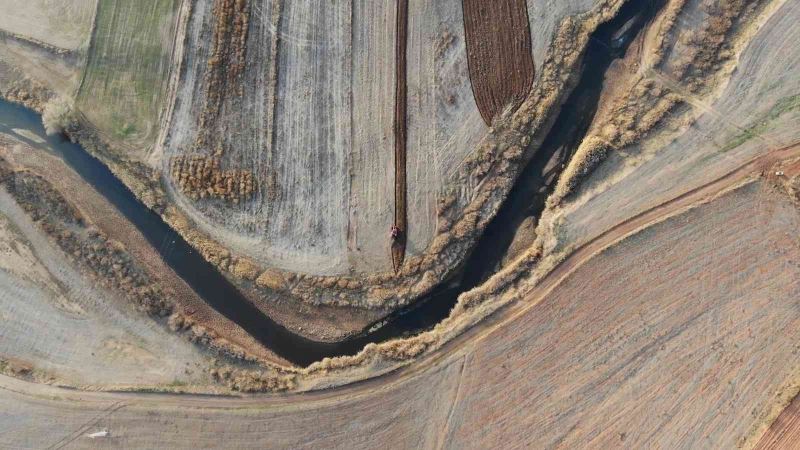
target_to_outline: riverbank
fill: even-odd
[[[167,331],[183,336],[187,346],[195,344],[203,349],[210,348],[220,362],[201,368],[211,380],[215,364],[229,366],[228,373],[239,376],[242,367],[252,367],[254,362],[261,362],[264,371],[291,365],[267,349],[241,328],[210,307],[167,265],[158,252],[126,217],[102,195],[96,191],[58,156],[53,146],[75,145],[60,138],[46,137],[40,123],[25,123],[26,113],[17,109],[11,122],[4,120],[2,126],[4,135],[0,144],[0,158],[6,166],[7,180],[15,186],[33,186],[20,192],[30,192],[17,200],[30,205],[29,211],[39,220],[49,215],[50,205],[63,205],[73,211],[72,215],[82,219],[74,225],[63,224],[59,215],[41,222],[41,227],[82,273],[134,304],[138,304],[144,310],[139,320],[149,321],[148,313]],[[160,245],[169,247],[170,243],[166,241]],[[236,382],[243,385],[243,378]]]
[[[415,316],[422,316],[425,309],[415,309],[390,317],[390,323],[337,344],[314,342],[258,314],[242,314],[246,309],[247,301],[230,302],[231,296],[239,296],[235,288],[222,281],[208,284],[218,274],[203,268],[208,277],[193,273],[201,265],[194,264],[189,271],[185,266],[188,260],[177,258],[172,267],[184,276],[194,276],[194,289],[208,289],[204,296],[207,302],[242,326],[247,332],[276,349],[283,348],[291,352],[279,354],[305,365],[327,356],[350,355],[324,360],[297,374],[324,374],[318,384],[338,383],[327,376],[329,371],[340,373],[352,370],[356,375],[347,375],[351,380],[387,371],[408,363],[418,356],[438,347],[499,307],[516,298],[515,286],[519,280],[527,277],[531,270],[548,270],[552,260],[538,268],[540,247],[534,246],[523,253],[502,272],[470,293],[458,294],[479,285],[493,273],[492,261],[480,261],[489,269],[479,276],[459,283],[433,295],[423,306],[435,307],[438,315],[421,321],[413,321]],[[559,51],[579,41],[585,45],[562,55],[565,60],[547,60],[538,88],[516,113],[499,121],[490,137],[497,146],[488,146],[484,151],[501,153],[485,157],[476,173],[469,174],[486,192],[467,206],[469,213],[459,215],[458,197],[454,196],[450,205],[440,205],[456,231],[455,244],[444,238],[436,257],[446,259],[434,269],[443,278],[458,259],[452,252],[460,251],[466,254],[499,209],[516,175],[531,157],[536,157],[545,137],[536,137],[553,126],[560,116],[547,113],[560,106],[559,98],[567,88],[574,89],[581,72],[575,70],[556,80],[553,70],[561,73],[582,63],[582,50],[601,21],[617,14],[617,9],[601,9],[582,24],[567,20],[561,30],[563,42],[556,41],[553,48]],[[200,250],[204,257],[248,279],[277,281],[272,289],[280,291],[280,281],[290,279],[274,271],[261,273],[248,262],[231,256],[211,258]],[[349,283],[330,278],[319,290],[336,294],[348,288]],[[152,195],[147,205],[169,217],[171,208],[163,206],[163,195]],[[376,345],[367,343],[386,340],[432,328],[412,338],[400,339]],[[392,323],[401,323],[405,319],[411,319],[409,328],[392,327]],[[86,138],[92,153],[104,155],[108,149],[100,151]],[[250,289],[254,286],[240,280],[236,287]],[[292,289],[302,290],[304,280],[297,280]],[[127,218],[135,222],[148,214],[136,214]],[[426,278],[432,289],[436,282],[435,275]],[[615,26],[623,26],[628,20],[626,15]],[[147,222],[146,227],[164,227],[154,222]],[[389,294],[396,298],[409,292],[401,290],[398,294]],[[179,231],[191,234],[191,229],[177,227]],[[497,165],[492,158],[505,158]],[[638,11],[632,8],[628,13],[635,15]],[[131,204],[129,200],[118,199],[125,204]],[[379,285],[367,289],[385,289]],[[600,86],[603,80],[593,80]],[[473,308],[480,313],[467,312]],[[159,183],[152,181],[155,190]],[[402,286],[403,280],[394,280]],[[556,175],[548,178],[552,183]],[[480,309],[485,304],[495,304]],[[486,257],[477,253],[476,258]],[[613,34],[613,29],[604,33]]]
[[[414,364],[383,377],[335,389],[298,395],[222,397],[144,393],[84,393],[0,377],[0,405],[14,406],[20,426],[0,436],[0,443],[8,445],[23,441],[35,446],[78,439],[95,429],[107,428],[118,444],[129,447],[223,445],[258,448],[265,442],[288,447],[307,445],[334,446],[343,440],[390,446],[401,438],[413,440],[414,445],[458,448],[470,444],[489,448],[526,440],[544,448],[560,441],[572,447],[662,444],[666,448],[715,442],[725,447],[738,446],[756,429],[756,441],[774,404],[783,405],[792,394],[785,389],[793,371],[798,317],[796,266],[788,263],[798,256],[797,245],[778,256],[762,251],[765,246],[778,249],[800,220],[795,204],[750,177],[783,158],[798,158],[797,148],[741,168],[736,174],[678,201],[654,209],[650,215],[604,236],[595,247],[579,250],[517,302]],[[706,283],[694,270],[660,257],[676,244],[716,274],[715,282],[729,289],[698,297],[690,292]],[[769,270],[765,274],[735,269],[756,259],[759,266],[790,267],[792,272]],[[651,271],[632,254],[657,262],[664,271]],[[626,279],[625,283],[586,284],[600,275],[607,280]],[[680,420],[653,420],[670,416],[678,404],[684,413]],[[67,417],[61,429],[50,426],[53,417]],[[664,276],[682,281],[678,286],[658,281]],[[523,407],[514,408],[508,399],[521,399]],[[338,432],[347,425],[347,437]]]
[[[264,328],[256,325],[261,319],[257,319],[258,314],[237,314],[237,321],[249,321],[250,325],[245,327],[247,331],[256,336],[272,336],[261,342],[270,342],[271,346],[284,345],[294,348],[293,352],[296,361],[302,361],[306,364],[317,360],[325,355],[355,354],[366,344],[377,339],[384,340],[411,331],[415,331],[433,326],[442,318],[446,317],[451,307],[455,305],[459,290],[445,291],[446,299],[437,292],[433,297],[440,304],[436,305],[430,304],[437,308],[437,315],[427,319],[420,324],[411,320],[412,329],[393,328],[385,324],[375,332],[369,332],[338,345],[323,345],[319,343],[306,342],[302,338],[294,337],[290,338],[286,331],[279,327],[269,326],[265,328],[270,330],[265,332]],[[499,168],[493,165],[490,160],[484,161],[485,167],[480,170],[488,182],[479,184],[492,187],[496,190],[496,194],[501,196],[496,198],[483,197],[481,200],[497,208],[502,201],[502,188],[498,183],[497,177],[505,184],[511,184],[510,175],[502,175],[507,173],[511,174],[520,167],[525,160],[522,148],[517,146],[504,147],[508,144],[503,141],[504,138],[498,137],[500,141],[504,142],[501,146],[505,151],[506,156],[511,155]],[[468,239],[477,240],[476,231],[469,231],[471,227],[485,226],[491,218],[491,214],[487,217],[474,210],[459,221],[466,221],[471,225],[458,226],[458,222],[455,226],[460,230],[461,238],[463,238],[461,252],[468,252]],[[387,346],[390,357],[404,359],[412,358],[427,348],[433,341],[428,342],[420,347],[419,342],[409,345],[401,341]],[[107,155],[109,149],[91,138],[91,134],[87,136],[80,128],[69,130],[82,140],[94,154]],[[506,134],[511,134],[522,142],[526,142],[534,149],[536,145],[530,142],[530,138],[523,133],[526,129],[525,126],[509,129],[511,118],[506,118],[505,121],[500,121],[498,127],[506,127]],[[206,299],[219,308],[230,308],[229,301],[220,302],[220,299],[226,297],[220,295],[220,288],[214,287],[208,287]],[[224,257],[221,262],[228,270],[231,266],[236,273],[258,273],[251,269],[245,270],[241,267],[246,264],[235,259],[228,264]],[[163,196],[156,194],[145,198],[150,200],[144,203],[158,211],[164,209],[160,206]],[[545,121],[543,116],[537,116],[536,125],[542,127],[549,127],[552,122],[556,121],[557,117],[552,117]],[[527,106],[523,105],[520,110],[526,110],[522,118],[532,116],[531,109],[538,103],[529,99]],[[338,282],[326,283],[321,287],[335,293],[343,285]],[[489,273],[477,279],[468,280],[466,285],[461,286],[461,290],[476,286]],[[412,315],[421,315],[423,310],[417,309],[405,314],[398,315],[392,317],[402,319],[408,317],[413,319]],[[558,96],[558,89],[548,97],[535,99],[546,103],[555,101]],[[577,33],[575,25],[563,27],[562,33]],[[187,262],[180,260],[176,260],[175,268],[180,271]],[[579,61],[580,52],[572,54],[573,58],[571,62],[573,66]],[[559,68],[559,70],[567,70],[551,61],[549,66],[545,64],[546,68]],[[442,264],[438,269],[441,275],[448,271],[447,264]],[[203,276],[198,279],[197,274],[193,274],[196,283],[207,282],[211,279],[203,280]],[[116,165],[113,160],[109,167],[120,169],[121,164],[124,168],[125,161]],[[545,81],[553,76],[551,72],[545,69],[544,73]],[[438,256],[446,258],[453,255],[443,250]],[[493,289],[497,292],[502,291],[503,286],[495,284]],[[275,332],[287,337],[275,340]],[[588,30],[584,30],[583,40],[588,40]],[[547,86],[544,82],[537,91],[538,95],[542,95],[542,85]],[[596,26],[602,16],[594,16]],[[604,12],[610,16],[617,11],[610,10]],[[228,296],[238,294],[228,289]],[[127,173],[130,178],[129,170],[122,169],[123,174]],[[457,209],[445,213],[454,215]],[[169,216],[169,208],[166,208],[166,215]],[[190,270],[183,273],[188,274],[195,270]],[[579,76],[574,74],[570,78],[576,78]],[[138,220],[133,215],[130,220]],[[225,286],[225,282],[221,282],[219,286]],[[427,283],[435,281],[428,278]],[[515,114],[516,120],[522,120]],[[139,183],[138,187],[142,189],[143,185]],[[195,284],[195,290],[201,285]],[[495,146],[488,149],[494,151]],[[500,132],[497,136],[504,136]],[[147,171],[142,165],[141,169]],[[152,223],[145,226],[153,226]],[[105,162],[109,164],[106,157]],[[178,227],[179,232],[182,227]]]

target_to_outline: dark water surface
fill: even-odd
[[[409,306],[394,313],[365,332],[338,343],[316,342],[297,335],[266,316],[239,292],[216,268],[206,261],[156,214],[140,203],[128,188],[111,173],[109,169],[79,146],[60,136],[46,136],[40,116],[33,111],[0,100],[0,133],[9,134],[36,147],[55,153],[112,203],[125,217],[133,223],[159,252],[169,266],[201,297],[213,308],[237,324],[278,355],[293,363],[304,366],[326,357],[355,354],[370,342],[381,342],[395,337],[412,335],[430,328],[445,318],[456,303],[458,295],[479,285],[496,271],[512,240],[517,227],[527,217],[541,214],[545,197],[550,193],[561,170],[561,163],[548,173],[543,168],[553,158],[566,162],[585,134],[595,114],[605,72],[613,60],[620,57],[644,24],[653,17],[660,1],[636,0],[627,3],[616,19],[599,27],[593,36],[582,65],[580,82],[566,101],[543,145],[523,171],[511,193],[467,260],[461,275],[438,287]],[[47,142],[42,144],[26,137],[29,132]]]

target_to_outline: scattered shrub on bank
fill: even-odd
[[[60,133],[71,126],[74,122],[73,107],[73,101],[59,96],[55,96],[45,104],[42,116],[42,120],[45,130],[48,135],[52,135]]]

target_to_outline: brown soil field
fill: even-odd
[[[401,269],[405,256],[408,231],[407,208],[407,90],[407,51],[408,29],[408,0],[397,0],[395,54],[395,87],[394,110],[394,218],[393,227],[396,227],[399,233],[391,242],[392,262],[393,268],[396,273]]]
[[[778,393],[799,381],[795,355],[800,321],[800,265],[800,249],[794,233],[800,223],[800,211],[787,196],[761,181],[751,181],[703,201],[692,208],[628,236],[595,255],[546,292],[530,292],[518,306],[491,318],[446,348],[395,374],[335,390],[277,397],[211,398],[158,395],[77,393],[0,377],[0,412],[15,408],[14,421],[0,437],[2,445],[42,446],[65,443],[78,448],[98,444],[84,435],[106,427],[112,436],[102,443],[114,447],[188,447],[226,445],[241,448],[263,447],[266,442],[277,447],[420,448],[484,448],[526,444],[533,447],[627,448],[651,445],[665,448],[734,447],[749,440],[754,431],[761,430]]]
[[[0,18],[0,29],[25,36],[60,48],[72,50],[77,49],[87,44],[92,26],[97,0],[32,0],[28,1],[8,0],[1,0],[0,9],[4,12]]]
[[[531,35],[525,0],[502,0],[487,2],[480,0],[463,0],[463,10],[466,46],[472,88],[478,108],[485,123],[490,126],[495,118],[507,107],[516,108],[528,95],[533,85],[535,70],[532,55]]]

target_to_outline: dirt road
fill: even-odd
[[[711,294],[698,298],[680,292],[668,304],[644,294],[621,296],[604,307],[591,295],[575,296],[575,286],[587,286],[580,274],[588,265],[616,268],[616,261],[593,262],[602,250],[651,224],[673,234],[663,245],[685,244],[689,250],[696,245],[679,227],[695,223],[702,235],[719,236],[716,226],[728,227],[734,243],[718,247],[747,253],[708,255],[708,249],[717,250],[717,242],[686,258],[708,258],[709,269],[724,261],[751,261],[788,267],[783,261],[799,257],[797,248],[781,255],[763,251],[759,236],[765,228],[780,235],[797,225],[797,211],[780,195],[772,193],[757,202],[749,223],[727,222],[717,209],[701,215],[706,205],[748,211],[757,189],[721,201],[711,200],[779,161],[800,156],[800,146],[779,149],[745,164],[721,178],[621,224],[577,250],[520,301],[498,313],[407,369],[340,389],[296,395],[229,398],[133,393],[92,393],[67,390],[0,377],[0,414],[14,418],[3,422],[0,445],[39,447],[57,445],[82,448],[99,443],[84,436],[103,427],[112,432],[107,444],[119,447],[187,447],[225,445],[244,447],[332,446],[346,439],[355,447],[373,447],[400,440],[413,447],[438,448],[446,445],[498,443],[503,437],[542,443],[632,443],[646,439],[687,445],[700,443],[705,433],[728,433],[722,438],[735,440],[757,423],[757,416],[772,391],[757,384],[737,394],[730,407],[715,403],[728,397],[726,383],[708,383],[709,376],[738,383],[758,372],[747,369],[752,365],[781,370],[774,382],[780,381],[787,366],[775,363],[791,345],[793,324],[800,319],[787,302],[732,302],[726,297],[715,300]],[[775,270],[763,273],[722,268],[737,298],[750,299],[792,283],[770,277],[796,275]],[[683,398],[682,407],[693,413],[683,420],[661,422],[676,405],[661,411],[641,395]],[[594,428],[606,419],[641,428]],[[699,204],[696,220],[675,216]],[[507,408],[508,398],[519,398],[525,408]],[[650,246],[650,239],[626,240],[627,245]],[[490,433],[479,434],[478,422],[492,425]],[[726,369],[709,368],[708,362],[719,359]],[[676,323],[671,322],[684,311],[697,311]],[[772,382],[773,377],[763,376],[745,383]],[[709,322],[704,314],[720,315],[726,319]],[[574,421],[583,422],[583,427],[565,430]],[[717,415],[719,407],[729,408],[730,415]],[[660,384],[677,373],[671,387]],[[752,283],[770,282],[768,290]],[[741,242],[740,234],[757,241]],[[742,273],[752,273],[752,277],[741,281]],[[630,254],[619,250],[622,261]],[[666,283],[668,291],[680,287]],[[688,344],[690,352],[678,351]],[[606,430],[594,436],[592,430]]]

